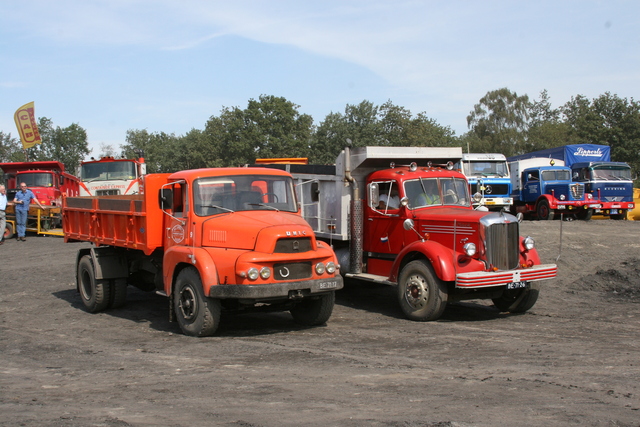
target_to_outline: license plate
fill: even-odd
[[[517,281],[519,282],[514,282],[507,284],[507,289],[514,289],[525,288],[527,284],[527,282],[521,281]]]
[[[326,282],[322,282],[318,284],[319,289],[328,289],[337,288],[338,286],[338,282],[336,281],[328,281]]]
[[[610,214],[614,214],[612,215],[618,214],[618,209],[611,209],[610,212]]]

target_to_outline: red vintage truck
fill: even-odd
[[[8,200],[12,201],[19,188],[20,183],[24,182],[34,194],[38,200],[46,209],[42,211],[36,206],[31,206],[27,220],[27,230],[41,234],[62,236],[61,219],[62,196],[77,196],[79,192],[79,179],[65,171],[64,163],[56,161],[35,161],[33,162],[20,162],[0,163],[0,167],[4,173],[4,180],[6,184]],[[11,238],[15,231],[15,214],[14,207],[10,205],[7,209],[7,223],[5,233],[5,238]]]
[[[290,311],[295,321],[304,325],[321,325],[331,317],[335,299],[335,291],[343,286],[336,257],[329,245],[316,239],[312,229],[300,215],[292,178],[289,173],[263,168],[219,168],[190,170],[167,174],[144,175],[144,194],[64,198],[63,208],[65,240],[92,242],[94,247],[79,250],[77,257],[77,288],[87,311],[96,312],[124,305],[128,284],[167,296],[170,303],[170,319],[176,320],[185,334],[195,336],[213,335],[219,326],[221,311],[240,312],[248,310]]]
[[[505,212],[491,212],[473,208],[468,181],[460,171],[453,170],[453,164],[463,156],[460,147],[359,147],[352,150],[346,149],[337,157],[335,165],[269,165],[290,171],[295,179],[304,218],[309,222],[318,237],[334,246],[344,277],[396,286],[400,305],[407,318],[422,321],[439,319],[448,302],[472,299],[490,299],[500,311],[525,312],[535,304],[539,291],[539,281],[556,277],[556,264],[541,265],[532,237],[519,236],[519,218]],[[478,193],[473,196],[478,200],[483,197]]]

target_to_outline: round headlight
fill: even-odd
[[[535,242],[533,238],[529,236],[527,236],[524,240],[523,242],[524,246],[527,250],[531,250],[532,249],[535,247]]]
[[[559,200],[565,200],[566,198],[567,197],[563,194],[561,194],[559,198],[561,199]]]
[[[322,263],[317,263],[315,267],[315,269],[316,273],[320,275],[324,273],[325,271],[325,265]]]
[[[334,262],[328,262],[326,266],[326,269],[327,273],[331,274],[335,273],[336,269],[336,266]]]
[[[259,272],[257,268],[253,267],[248,270],[248,274],[247,275],[250,280],[256,280],[259,276]]]
[[[271,272],[269,268],[267,267],[262,267],[260,271],[260,277],[263,279],[267,279],[271,276]]]
[[[463,246],[464,252],[465,252],[467,256],[472,256],[476,254],[477,249],[475,244],[473,243],[467,243]]]

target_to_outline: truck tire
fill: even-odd
[[[623,213],[616,214],[612,215],[610,215],[610,219],[615,220],[622,220],[626,219],[627,216],[626,211],[622,211]]]
[[[442,314],[447,304],[448,296],[446,285],[436,276],[431,266],[423,261],[417,260],[408,263],[402,270],[399,277],[398,286],[398,299],[402,310],[409,319],[420,321],[429,321],[438,319]]]
[[[219,325],[221,312],[221,305],[219,300],[205,297],[201,279],[197,270],[190,267],[182,270],[178,275],[176,282],[173,300],[176,317],[180,327],[185,335],[201,337],[214,335]]]
[[[330,292],[320,296],[317,298],[311,298],[303,300],[290,309],[290,312],[294,320],[301,325],[310,326],[315,326],[325,324],[331,316],[335,303],[335,292]]]
[[[587,221],[591,219],[593,214],[593,209],[582,209],[578,211],[577,215],[576,215],[579,220],[582,220]]]
[[[115,279],[110,281],[110,299],[109,308],[117,308],[121,307],[125,304],[127,295],[127,279]]]
[[[553,220],[554,218],[554,210],[550,209],[548,201],[543,199],[539,201],[537,206],[536,209],[537,216],[539,220]]]
[[[13,238],[15,233],[13,224],[7,222],[5,226],[4,235],[4,240],[10,239]]]
[[[520,289],[509,290],[505,289],[501,297],[492,299],[495,306],[502,312],[519,313],[524,313],[534,306],[539,296],[539,284],[536,282],[531,282],[528,287]]]
[[[110,302],[110,287],[109,280],[99,280],[95,278],[95,271],[92,260],[90,255],[85,255],[80,260],[78,264],[77,273],[78,288],[83,303],[87,310],[92,313],[103,311],[107,308]]]

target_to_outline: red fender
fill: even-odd
[[[203,286],[204,295],[209,295],[209,288],[218,284],[218,274],[216,266],[213,260],[208,252],[202,248],[183,246],[172,246],[165,251],[163,262],[163,273],[164,289],[166,294],[170,295],[172,291],[174,273],[177,265],[184,263],[194,266],[198,270]]]
[[[443,281],[455,281],[456,275],[456,271],[454,265],[454,254],[450,249],[436,242],[427,240],[428,241],[416,241],[404,247],[402,251],[397,256],[392,267],[389,279],[392,282],[397,282],[400,266],[405,258],[409,253],[416,252],[423,254],[428,259],[432,266],[436,275]]]

